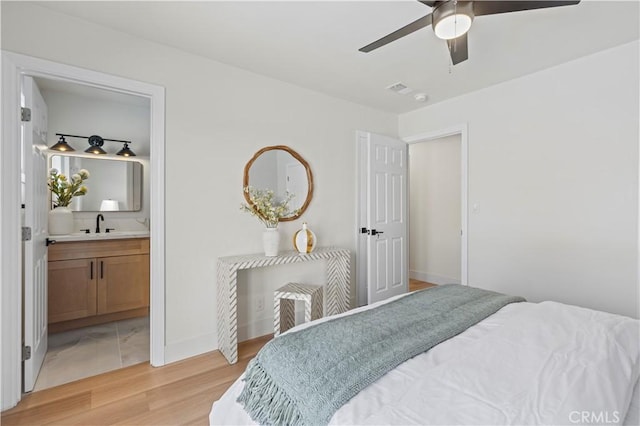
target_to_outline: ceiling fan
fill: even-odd
[[[455,65],[468,59],[467,33],[471,26],[474,17],[488,15],[579,4],[581,0],[573,1],[498,1],[479,0],[473,1],[451,0],[439,1],[417,0],[426,5],[431,7],[433,12],[360,49],[361,52],[369,52],[432,24],[436,36],[447,41],[453,65]]]

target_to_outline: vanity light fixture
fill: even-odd
[[[75,151],[75,149],[69,145],[66,141],[64,136],[60,134],[60,138],[58,142],[49,148],[49,149],[62,152],[70,152]]]
[[[87,153],[92,153],[98,155],[103,155],[107,153],[101,148],[104,144],[104,139],[97,135],[93,135],[87,138],[89,143],[90,147],[83,151]]]
[[[128,146],[128,143],[124,143],[124,147],[119,151],[118,151],[116,155],[124,156],[127,157],[132,156],[136,156],[136,155],[133,151],[132,152]]]
[[[123,143],[124,147],[116,153],[116,155],[128,157],[137,155],[128,146],[132,143],[131,141],[110,139],[103,138],[99,135],[85,136],[73,135],[56,133],[57,136],[60,136],[60,140],[48,149],[59,151],[76,151],[71,146],[67,144],[65,137],[82,138],[87,139],[90,146],[83,152],[99,155],[108,154],[102,147],[105,141]]]

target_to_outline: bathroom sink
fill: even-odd
[[[71,241],[77,241],[101,239],[113,239],[136,238],[143,238],[149,236],[149,231],[143,230],[141,231],[116,231],[96,233],[75,232],[71,234],[63,235],[51,235],[49,238],[58,242]]]
[[[108,232],[103,232],[96,234],[97,233],[87,234],[84,235],[91,235],[95,238],[111,238],[134,237],[140,237],[149,236],[149,231],[112,231]]]

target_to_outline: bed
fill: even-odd
[[[419,424],[555,424],[640,424],[640,321],[620,316],[554,302],[531,303],[522,301],[508,304],[458,334],[403,362],[360,390],[332,414],[326,423],[339,425],[372,424],[398,425]],[[213,406],[210,415],[210,425],[234,425],[257,424],[245,409],[246,401],[237,402],[246,386],[245,372]],[[332,322],[344,321],[350,316],[373,315],[404,298],[417,297],[415,292],[335,316],[300,325],[277,337],[274,341],[292,333],[309,333]],[[325,351],[334,351],[328,346]]]

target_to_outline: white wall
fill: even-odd
[[[638,237],[639,45],[637,41],[400,116],[399,131],[403,137],[429,132],[466,122],[469,129],[469,285],[522,295],[533,301],[552,299],[636,317],[640,315],[638,297]]]
[[[409,277],[437,284],[461,283],[461,138],[459,134],[409,145],[409,266]]]
[[[150,121],[150,106],[143,106],[84,96],[77,94],[53,90],[42,89],[41,91],[48,108],[49,121],[47,138],[51,146],[58,141],[57,133],[89,136],[96,134],[108,139],[131,140],[130,148],[138,155],[145,157],[149,155]],[[67,142],[80,152],[85,151],[89,146],[87,139],[67,138]],[[123,147],[122,143],[105,141],[102,148],[110,154],[114,154]]]
[[[304,219],[317,234],[320,246],[335,245],[354,250],[355,208],[355,188],[353,167],[355,163],[355,129],[364,129],[388,135],[397,135],[397,116],[344,101],[107,29],[24,2],[2,2],[2,48],[16,52],[160,85],[166,88],[166,327],[167,360],[173,360],[216,348],[216,258],[228,255],[260,252],[262,227],[256,219],[241,211],[243,166],[259,148],[269,145],[285,144],[299,152],[309,163],[314,175],[314,198],[301,220],[281,224],[282,248],[289,248],[291,236]],[[301,265],[241,274],[240,293],[262,293],[267,307],[264,316],[268,317],[274,288],[292,280],[324,281],[322,264],[308,269]],[[252,315],[240,319],[248,331],[262,315]],[[264,320],[259,327],[267,327],[270,320]]]

